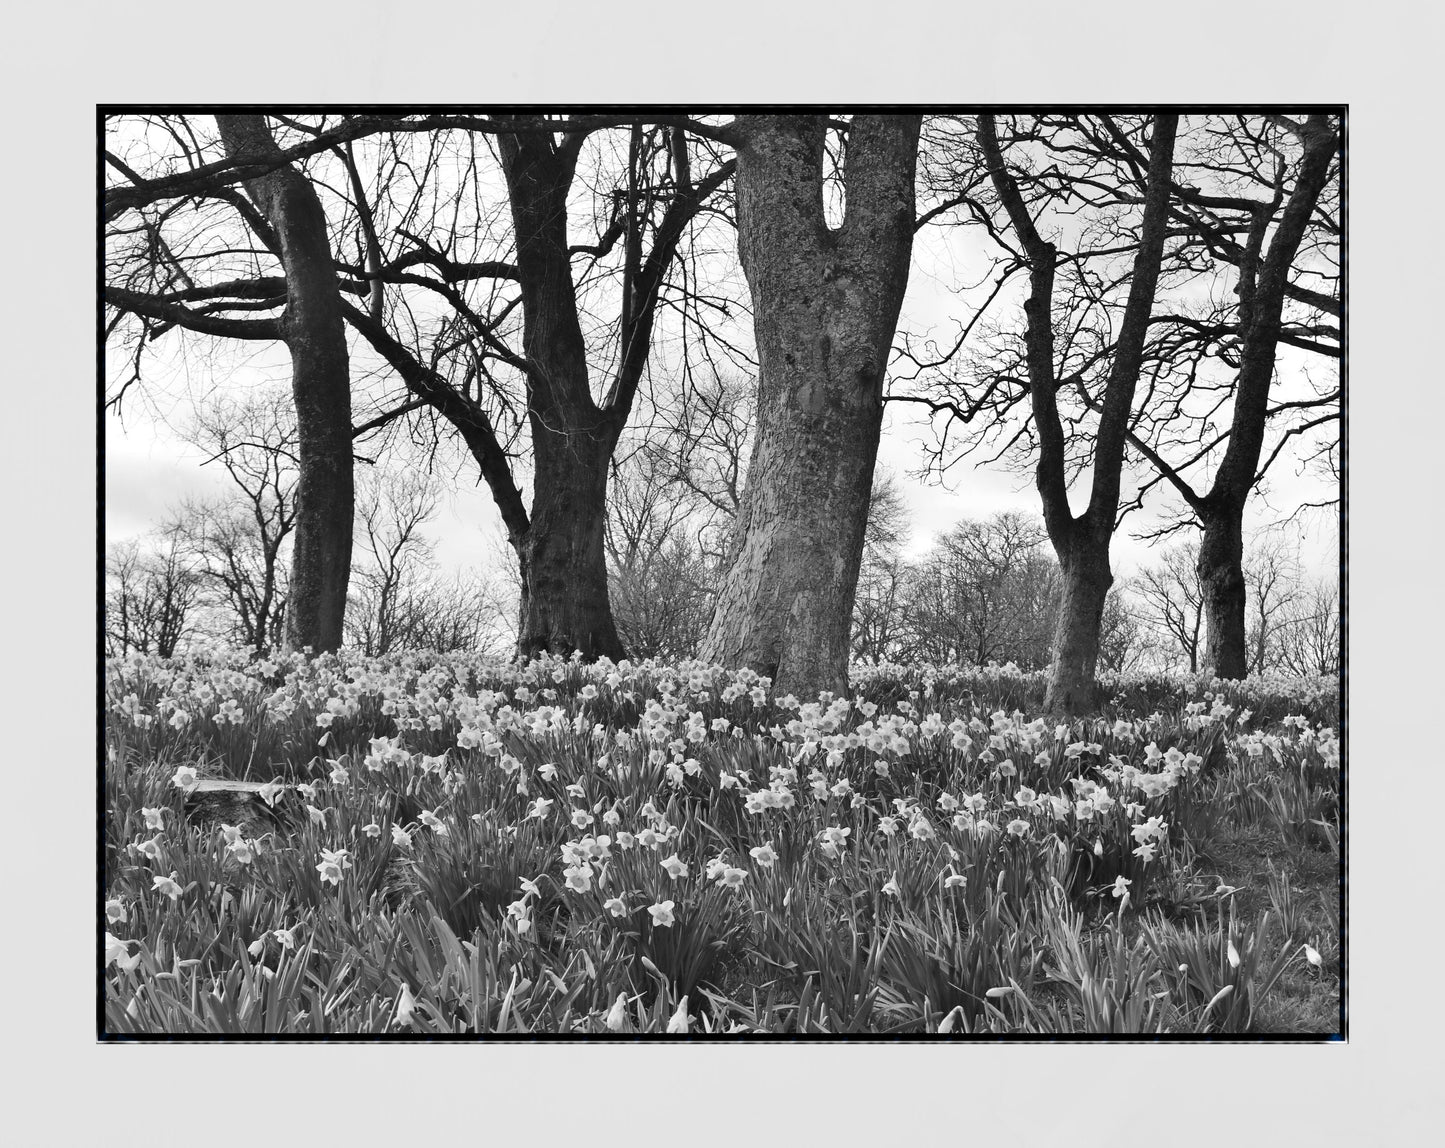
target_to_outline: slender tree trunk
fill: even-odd
[[[1222,678],[1242,678],[1247,675],[1246,584],[1243,572],[1242,523],[1246,499],[1257,483],[1280,332],[1283,303],[1289,288],[1288,274],[1329,173],[1338,142],[1326,116],[1314,114],[1303,127],[1305,148],[1296,184],[1265,251],[1264,239],[1278,204],[1261,204],[1255,215],[1242,260],[1238,287],[1241,360],[1236,386],[1230,438],[1211,491],[1194,506],[1204,526],[1198,569],[1205,596],[1207,624],[1206,667]]]
[[[992,115],[979,119],[979,139],[996,191],[1030,260],[1030,294],[1024,306],[1028,321],[1026,338],[1032,412],[1040,445],[1035,480],[1041,496],[1046,527],[1060,563],[1063,587],[1052,651],[1053,663],[1045,705],[1050,711],[1071,715],[1093,707],[1096,698],[1095,673],[1105,598],[1112,581],[1108,552],[1118,506],[1125,442],[1167,231],[1170,178],[1178,116],[1157,115],[1152,126],[1143,217],[1130,288],[1113,354],[1094,445],[1090,503],[1082,515],[1075,517],[1070,510],[1065,462],[1065,435],[1055,399],[1060,384],[1054,359],[1052,297],[1057,248],[1039,234],[1016,184],[1005,165]]]
[[[1204,531],[1197,565],[1204,602],[1206,633],[1205,666],[1221,678],[1240,679],[1247,676],[1248,666],[1246,635],[1246,581],[1243,573],[1242,506],[1230,507],[1204,516]]]
[[[825,119],[820,116],[742,116],[738,174],[739,252],[751,290],[760,367],[757,434],[727,569],[702,655],[730,667],[746,666],[773,679],[775,688],[808,697],[846,690],[850,630],[881,425],[883,379],[908,276],[914,217],[913,184],[920,116],[858,116],[852,123],[845,176],[846,223],[831,232],[823,221],[822,172]]]
[[[311,183],[289,164],[245,182],[245,188],[271,228],[275,249],[286,276],[288,299],[281,326],[291,357],[299,443],[299,474],[292,574],[286,616],[286,647],[330,651],[340,647],[351,561],[354,500],[349,362],[339,294],[323,209]],[[269,158],[281,153],[261,115],[221,115],[216,118],[228,156]]]

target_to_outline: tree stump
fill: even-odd
[[[225,824],[237,826],[246,837],[255,837],[274,830],[281,824],[278,814],[259,794],[265,783],[219,779],[201,779],[186,793],[185,812],[187,822],[192,825]],[[291,787],[287,785],[277,800],[281,800]]]

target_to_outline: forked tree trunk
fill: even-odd
[[[1244,679],[1248,670],[1246,630],[1246,583],[1243,572],[1242,522],[1246,501],[1259,479],[1258,470],[1268,416],[1284,300],[1289,288],[1288,275],[1329,174],[1338,143],[1325,115],[1312,115],[1302,129],[1305,145],[1297,181],[1265,250],[1266,231],[1274,216],[1275,204],[1260,203],[1247,242],[1238,285],[1241,351],[1229,440],[1210,493],[1191,501],[1205,529],[1197,567],[1205,600],[1207,631],[1205,666],[1221,678]]]
[[[882,385],[908,275],[914,218],[913,182],[920,119],[916,116],[859,116],[852,123],[845,176],[846,223],[830,232],[823,215],[822,171],[825,122],[822,116],[743,116],[737,190],[740,259],[751,289],[759,364],[758,429],[728,566],[702,656],[730,667],[746,666],[773,679],[775,689],[811,698],[821,690],[846,690],[850,629],[882,417]]]
[[[292,387],[297,419],[299,468],[293,562],[286,613],[285,645],[291,649],[335,650],[340,646],[351,562],[354,499],[349,362],[338,288],[323,209],[310,182],[288,163],[243,184],[269,226],[287,281],[287,306],[280,325],[293,362]],[[268,159],[281,154],[262,116],[258,115],[221,115],[216,118],[228,156]]]
[[[1086,712],[1098,706],[1096,675],[1102,620],[1106,598],[1113,581],[1107,537],[1102,543],[1084,540],[1060,555],[1062,591],[1051,652],[1051,670],[1045,705],[1050,712],[1068,714]]]
[[[602,409],[592,398],[586,344],[581,330],[567,237],[567,197],[576,158],[575,149],[555,149],[542,136],[502,135],[499,142],[516,234],[517,260],[524,318],[523,342],[529,369],[528,415],[534,452],[534,502],[525,528],[510,537],[519,559],[522,582],[518,650],[523,658],[545,652],[567,655],[579,649],[589,661],[604,656],[618,661],[625,656],[611,612],[604,549],[606,470],[627,411]]]
[[[1128,297],[1114,350],[1094,445],[1090,503],[1082,515],[1074,517],[1069,504],[1065,460],[1065,437],[1055,398],[1059,385],[1054,358],[1052,296],[1057,249],[1039,234],[1021,194],[1004,161],[992,115],[979,119],[979,140],[996,190],[1030,261],[1030,295],[1025,304],[1031,404],[1040,445],[1035,481],[1041,496],[1046,526],[1060,563],[1063,585],[1046,706],[1051,712],[1072,715],[1095,707],[1095,676],[1104,603],[1112,580],[1108,551],[1118,506],[1124,446],[1167,231],[1170,179],[1178,116],[1157,115],[1152,126],[1143,219]]]

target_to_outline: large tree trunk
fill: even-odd
[[[1045,705],[1050,712],[1069,714],[1085,712],[1098,707],[1096,673],[1102,621],[1106,598],[1113,581],[1109,557],[1109,541],[1106,536],[1102,541],[1082,540],[1060,553],[1062,592],[1051,652],[1051,670]]]
[[[1203,598],[1206,628],[1205,666],[1220,678],[1241,679],[1247,676],[1248,666],[1246,635],[1246,582],[1243,572],[1242,507],[1225,507],[1223,512],[1206,516],[1197,566]]]
[[[567,655],[578,649],[589,662],[603,656],[620,661],[625,655],[612,613],[604,551],[607,469],[613,446],[611,439],[598,440],[584,434],[565,436],[546,432],[536,439],[535,492],[529,527],[517,546],[521,571],[519,654],[529,658],[543,652]]]
[[[339,293],[323,210],[312,185],[289,164],[246,181],[244,186],[272,231],[270,240],[285,272],[288,299],[280,327],[291,355],[299,444],[299,473],[293,563],[286,614],[286,647],[330,651],[340,647],[351,561],[354,502],[349,364]],[[232,158],[272,158],[280,154],[262,115],[221,115],[216,117],[224,147]]]
[[[845,177],[847,222],[834,232],[823,222],[822,177],[825,119],[820,116],[742,116],[738,177],[739,252],[751,290],[760,369],[757,434],[728,566],[702,657],[731,667],[746,666],[773,679],[775,688],[808,697],[846,690],[850,627],[881,425],[883,379],[908,276],[914,217],[913,183],[920,118],[916,116],[859,116],[852,122]]]

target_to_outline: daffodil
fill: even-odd
[[[688,875],[689,871],[688,865],[680,859],[680,857],[675,853],[661,862],[662,866],[672,880],[677,880]]]
[[[584,861],[582,864],[564,869],[565,885],[568,888],[580,893],[584,893],[590,891],[593,872],[592,867]]]
[[[175,787],[188,790],[194,787],[199,781],[197,772],[193,766],[181,766],[176,771],[171,780]]]
[[[749,851],[751,857],[761,866],[765,868],[771,868],[777,860],[778,856],[770,842],[765,842],[762,846],[752,847]]]
[[[689,1029],[690,1020],[688,1012],[688,996],[684,995],[669,1021],[666,1030],[667,1034],[686,1034]]]
[[[395,1013],[392,1023],[396,1025],[410,1025],[416,1006],[415,999],[409,986],[406,982],[402,982]]]
[[[128,941],[117,938],[107,932],[105,936],[105,966],[108,967],[128,957]]]
[[[174,901],[178,900],[183,891],[181,887],[175,879],[179,875],[173,870],[169,877],[163,876],[153,876],[153,889],[163,895],[168,896]]]
[[[281,929],[273,930],[271,935],[280,943],[283,949],[288,950],[294,949],[297,943],[296,934],[302,926],[298,924],[289,929]]]
[[[606,1028],[613,1032],[621,1031],[624,1026],[626,1017],[625,1010],[628,995],[624,992],[619,994],[609,1011],[605,1019]]]
[[[675,920],[674,913],[674,901],[668,899],[647,907],[652,919],[653,926],[672,926]]]
[[[351,867],[351,859],[349,851],[345,849],[333,851],[322,849],[321,854],[322,860],[316,867],[323,883],[330,883],[338,887],[346,869]]]

